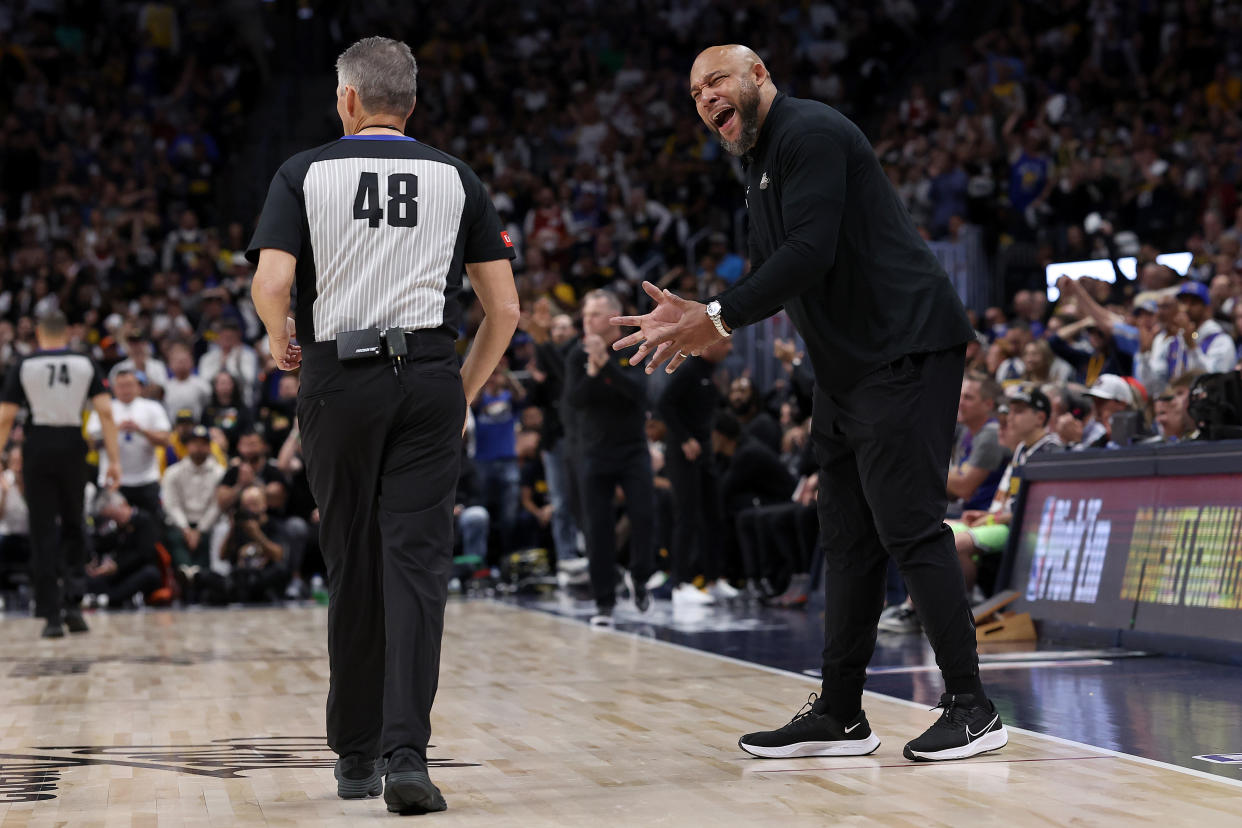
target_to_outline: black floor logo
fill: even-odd
[[[258,737],[214,740],[208,744],[152,746],[67,746],[35,748],[31,754],[0,753],[0,803],[36,802],[55,798],[63,773],[88,765],[108,765],[157,770],[224,779],[242,778],[250,771],[273,769],[332,769],[337,758],[321,737]],[[429,768],[479,767],[476,763],[429,757]]]

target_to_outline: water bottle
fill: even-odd
[[[311,578],[311,592],[313,600],[318,604],[322,606],[327,606],[329,602],[329,595],[326,589],[324,580],[321,575],[317,574]]]

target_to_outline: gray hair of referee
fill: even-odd
[[[386,114],[406,118],[414,106],[417,89],[417,64],[411,50],[405,43],[385,37],[375,36],[357,41],[340,55],[336,63],[339,90],[353,87],[364,109],[370,114]]]

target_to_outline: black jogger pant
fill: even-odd
[[[950,693],[980,692],[974,625],[951,531],[943,522],[947,505],[946,480],[964,366],[964,347],[904,357],[864,377],[846,392],[827,394],[816,388],[812,428],[814,446],[820,467],[818,502],[826,575],[825,644],[823,654],[823,694],[833,715],[845,721],[859,709],[866,670],[876,642],[878,620],[884,601],[888,556],[897,561]]]
[[[424,757],[430,734],[430,713],[437,687],[442,632],[454,536],[452,511],[459,469],[465,398],[452,340],[440,333],[407,334],[408,352],[403,369],[396,373],[390,360],[377,358],[339,363],[333,342],[305,345],[298,412],[309,485],[320,510],[320,540],[329,584],[328,638],[330,685],[327,706],[327,743],[337,753],[378,757],[408,746]]]
[[[597,606],[602,609],[612,608],[616,601],[616,530],[615,490],[620,486],[625,496],[625,506],[630,524],[630,553],[629,570],[636,581],[645,581],[652,573],[655,551],[655,499],[653,475],[648,448],[645,443],[607,458],[587,457],[582,477],[582,498],[591,584]]]
[[[695,461],[688,460],[679,446],[670,444],[666,447],[664,472],[670,483],[674,504],[674,521],[671,552],[670,580],[673,586],[692,580],[696,574],[701,574],[710,583],[722,575],[722,519],[715,459],[709,445]]]
[[[87,446],[77,429],[35,429],[30,431],[25,448],[23,474],[26,500],[28,504],[32,555],[31,566],[35,589],[36,612],[42,618],[59,620],[63,607],[79,605],[85,586],[85,545],[83,515],[84,493],[87,476],[85,460]]]

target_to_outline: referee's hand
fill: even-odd
[[[302,348],[291,340],[296,332],[294,319],[286,317],[285,331],[281,333],[269,331],[270,351],[278,367],[284,371],[289,371],[299,368],[302,356]]]

